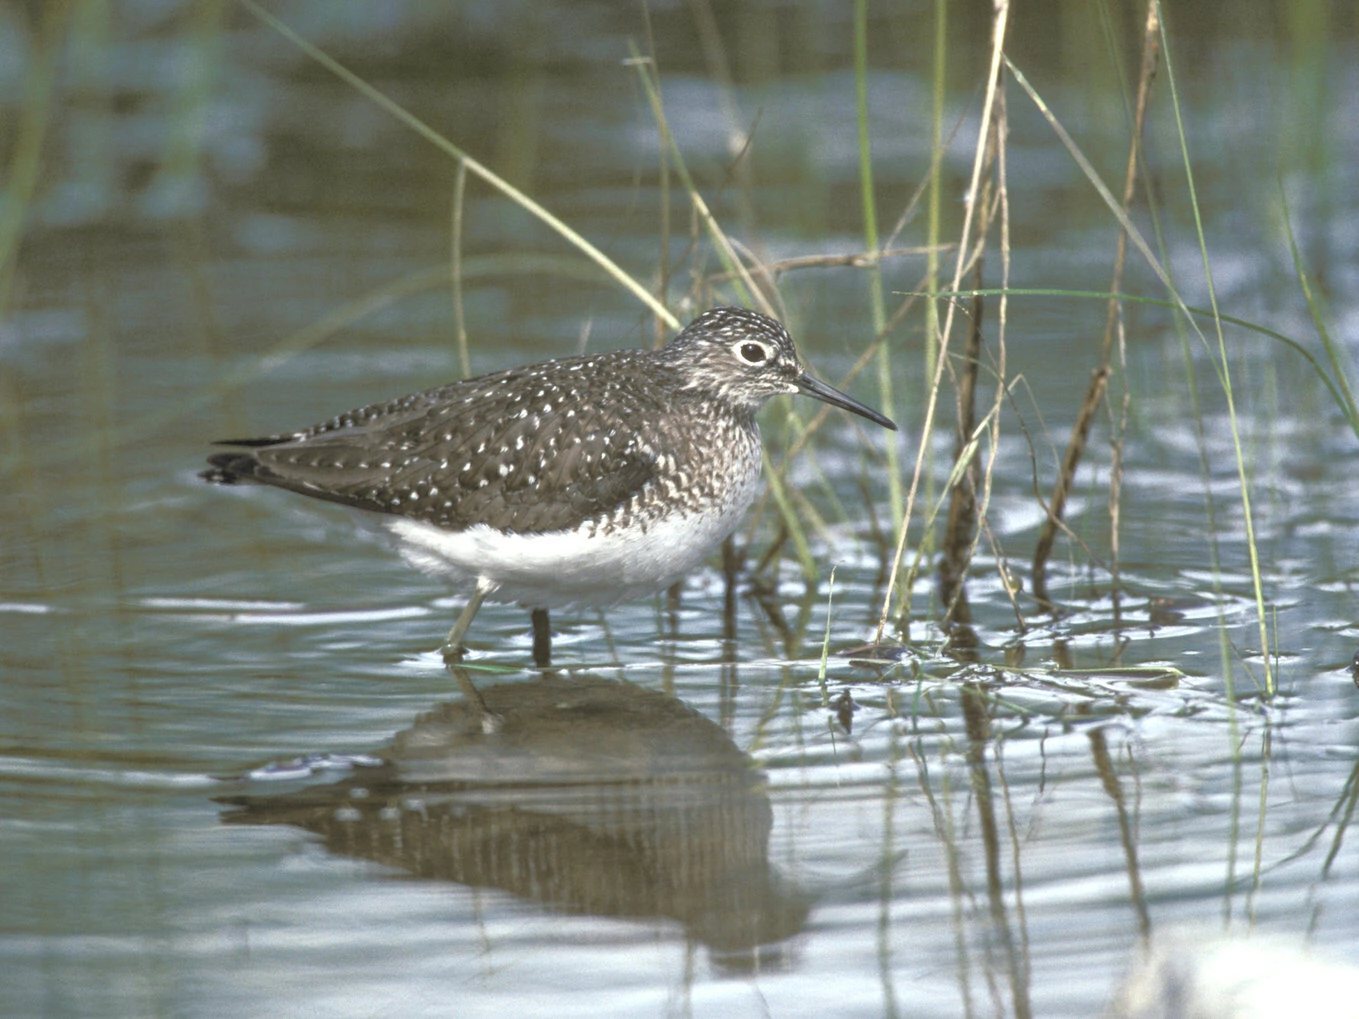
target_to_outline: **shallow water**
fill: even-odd
[[[556,673],[532,671],[526,614],[488,604],[475,622],[466,674],[452,675],[435,651],[461,599],[403,564],[345,510],[266,491],[210,489],[195,478],[211,439],[285,428],[460,375],[447,268],[454,165],[234,6],[129,2],[102,23],[99,5],[74,3],[26,234],[0,332],[0,972],[0,1014],[1091,1015],[1105,1007],[1146,931],[1290,935],[1342,963],[1359,961],[1359,863],[1350,829],[1358,771],[1355,438],[1298,354],[1246,330],[1227,331],[1278,692],[1267,696],[1232,432],[1206,346],[1181,339],[1163,309],[1130,306],[1119,595],[1109,585],[1109,415],[1100,416],[1053,565],[1054,620],[1020,590],[1021,629],[996,569],[997,549],[1024,584],[1042,512],[1033,494],[1035,462],[1046,491],[1103,331],[1102,301],[1016,296],[1008,308],[1008,373],[1024,376],[1004,414],[984,537],[969,580],[976,662],[941,655],[932,578],[916,582],[907,653],[873,662],[840,653],[873,638],[890,520],[881,444],[835,414],[787,473],[826,523],[808,532],[820,582],[808,586],[786,542],[772,566],[740,576],[731,620],[717,557],[678,593],[598,613],[554,613]],[[644,27],[633,11],[295,3],[277,10],[292,25],[539,198],[645,280],[660,264],[655,125],[624,58]],[[1278,223],[1281,162],[1299,241],[1337,339],[1354,336],[1357,198],[1343,170],[1358,158],[1354,36],[1336,35],[1319,84],[1288,63],[1290,33],[1250,7],[1235,22],[1173,24],[1170,37],[1222,308],[1319,348]],[[860,223],[848,14],[810,3],[792,8],[717,7],[743,126],[757,122],[750,182],[727,180],[730,128],[689,7],[652,9],[671,125],[723,224],[768,258],[858,250]],[[518,211],[470,184],[465,226],[465,303],[473,371],[654,339],[639,308]],[[1115,227],[1040,117],[1011,89],[1013,286],[1107,289]],[[928,10],[874,20],[871,89],[880,216],[890,224],[929,169]],[[1111,182],[1123,167],[1122,101],[1078,45],[1019,22],[1011,52]],[[801,347],[820,375],[837,383],[872,335],[862,271],[819,268],[785,273],[779,289]],[[1165,94],[1148,129],[1168,260],[1190,304],[1208,303]],[[963,123],[945,166],[945,236],[955,236],[976,128],[987,25],[958,17],[946,124]],[[923,416],[921,317],[915,312],[891,341],[901,461],[912,464]],[[39,66],[42,34],[12,11],[5,75]],[[776,460],[812,407],[777,400],[761,419]],[[778,536],[772,503],[736,536],[752,568]],[[887,265],[887,291],[916,290],[924,260],[915,255]],[[1132,261],[1124,290],[1161,297],[1150,270]],[[946,479],[953,438],[934,441],[936,485]],[[872,366],[851,391],[877,404]]]

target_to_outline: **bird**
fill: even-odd
[[[666,590],[690,573],[733,532],[757,495],[763,449],[755,414],[774,395],[802,393],[895,431],[895,422],[808,373],[785,326],[770,316],[736,306],[706,310],[664,346],[552,359],[488,374],[348,411],[309,427],[255,438],[220,440],[200,477],[213,484],[263,484],[378,515],[408,563],[472,590],[444,643],[444,654],[455,656],[483,600],[518,604],[531,610],[535,664],[550,664],[550,609],[609,606]]]

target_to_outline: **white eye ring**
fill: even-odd
[[[767,363],[773,359],[774,353],[770,346],[761,342],[750,339],[745,339],[733,344],[731,349],[737,360],[750,365],[757,365]]]

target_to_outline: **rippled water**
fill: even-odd
[[[1359,861],[1351,829],[1358,775],[1355,438],[1299,355],[1248,330],[1228,330],[1278,692],[1267,694],[1232,433],[1207,347],[1181,339],[1163,310],[1130,305],[1119,595],[1110,586],[1108,415],[1100,418],[1052,570],[1058,617],[1000,583],[997,555],[1023,584],[1053,471],[1104,329],[1102,301],[1017,296],[1008,309],[1008,372],[1024,377],[1004,415],[984,536],[969,581],[976,653],[943,655],[930,567],[916,585],[906,651],[872,651],[890,523],[880,443],[833,416],[787,474],[826,523],[808,534],[820,581],[808,586],[789,546],[752,574],[779,532],[771,503],[736,536],[746,556],[730,621],[717,558],[670,599],[555,617],[555,672],[531,671],[527,616],[516,607],[484,606],[464,671],[450,673],[435,650],[461,600],[408,568],[346,511],[270,491],[210,489],[195,478],[212,438],[284,428],[459,376],[447,266],[454,166],[235,6],[126,3],[111,14],[79,2],[47,37],[39,13],[7,10],[9,97],[40,70],[44,37],[66,46],[0,345],[0,1012],[7,1015],[310,1014],[1090,1015],[1105,1007],[1145,936],[1294,938],[1323,959],[1359,961]],[[295,3],[277,9],[291,24],[541,199],[645,279],[659,264],[654,122],[624,60],[640,16],[598,8]],[[1334,41],[1320,85],[1287,60],[1290,25],[1202,23],[1186,14],[1170,36],[1223,310],[1319,347],[1278,223],[1281,160],[1297,233],[1336,338],[1353,340],[1356,196],[1344,171],[1358,156],[1354,38]],[[757,121],[749,183],[727,179],[729,129],[691,8],[652,5],[668,115],[694,171],[727,227],[771,258],[860,247],[850,16],[835,5],[716,7],[744,129]],[[466,310],[474,371],[654,338],[631,299],[582,275],[547,232],[471,184],[465,227]],[[1050,132],[1015,89],[1010,93],[1014,286],[1107,289],[1115,228]],[[881,217],[894,220],[929,167],[928,11],[875,16],[870,87]],[[1022,21],[1011,52],[1111,181],[1123,166],[1122,100],[1077,55]],[[873,332],[859,269],[789,271],[780,283],[801,346],[822,376],[838,382]],[[1168,258],[1191,304],[1207,304],[1168,107],[1157,107],[1149,130]],[[945,167],[946,224],[961,217],[988,27],[959,20],[946,124],[963,123]],[[892,340],[902,460],[912,464],[924,412],[919,316]],[[762,418],[776,457],[791,441],[786,400]],[[922,259],[889,264],[887,291],[917,289]],[[1149,271],[1136,264],[1124,289],[1161,296]],[[944,428],[933,447],[941,487],[954,444]]]

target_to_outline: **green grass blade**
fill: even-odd
[[[470,171],[549,227],[602,268],[608,276],[631,293],[674,330],[681,326],[677,318],[649,291],[588,240],[537,202],[486,167],[411,113],[303,38],[252,0],[237,0],[248,10],[313,59],[443,151],[461,162]]]

